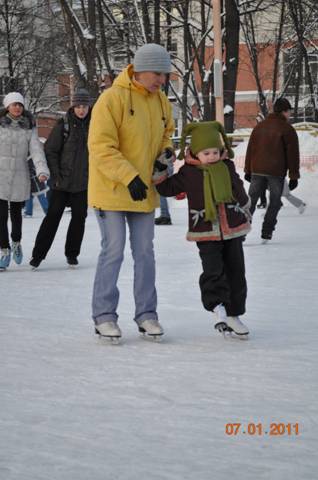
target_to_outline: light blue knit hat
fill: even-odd
[[[136,72],[144,72],[146,71],[162,73],[171,73],[171,62],[170,55],[165,48],[158,44],[152,43],[148,43],[139,48],[136,52],[133,63],[135,73]]]

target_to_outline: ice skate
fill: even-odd
[[[11,252],[10,248],[0,249],[0,271],[5,271],[7,267],[9,267],[11,259]]]
[[[214,309],[214,313],[216,317],[217,321],[214,326],[217,331],[223,334],[224,338],[225,337],[225,333],[229,331],[228,329],[227,320],[227,314],[225,308],[223,304],[218,304]]]
[[[69,267],[69,268],[73,269],[77,267],[79,263],[76,257],[67,257],[67,263]]]
[[[246,325],[242,322],[238,316],[231,316],[227,317],[227,322],[228,331],[233,332],[238,336],[243,339],[243,338],[247,338],[249,334],[249,331]]]
[[[228,334],[234,333],[242,338],[248,336],[249,332],[247,327],[241,321],[238,316],[232,317],[227,315],[224,305],[221,304],[215,307],[214,312],[216,316],[218,321],[215,325],[215,328],[218,332],[222,333],[224,337]]]
[[[116,322],[112,321],[107,321],[95,326],[95,333],[101,337],[101,338],[105,338],[109,340],[112,344],[116,345],[119,344],[119,341],[122,335],[121,331]]]
[[[12,242],[12,257],[15,263],[19,265],[22,263],[23,258],[23,254],[22,247],[20,242]]]
[[[164,331],[157,319],[148,319],[150,320],[145,320],[141,322],[138,326],[139,328],[139,332],[143,334],[143,336],[148,336],[157,341],[160,341],[164,332]]]
[[[272,234],[262,233],[261,237],[262,241],[261,243],[264,245],[269,243],[269,242],[272,238]]]
[[[32,257],[29,263],[29,264],[32,268],[31,267],[32,271],[38,270],[37,269],[40,265],[42,261],[42,259],[33,258]]]

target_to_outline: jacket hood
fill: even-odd
[[[116,79],[113,84],[114,86],[118,86],[123,88],[130,89],[139,93],[146,96],[149,95],[153,95],[153,94],[149,92],[141,85],[135,82],[133,78],[134,72],[133,66],[134,65],[130,64],[122,71]]]

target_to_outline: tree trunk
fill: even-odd
[[[225,7],[226,11],[225,22],[225,36],[226,58],[226,71],[224,75],[224,104],[225,106],[229,105],[233,109],[229,114],[225,114],[224,120],[225,122],[225,128],[226,132],[233,132],[234,127],[235,103],[235,95],[237,79],[239,59],[239,42],[240,26],[239,13],[236,2],[233,0],[225,0]]]

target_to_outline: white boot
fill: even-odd
[[[249,333],[249,331],[246,325],[243,324],[243,323],[238,316],[233,317],[229,316],[226,322],[229,328],[231,328],[234,332],[235,334],[240,335],[248,335]]]
[[[96,325],[95,326],[95,332],[101,336],[103,337],[114,338],[120,338],[122,334],[121,331],[116,322],[112,321],[107,321],[100,324]]]
[[[141,333],[145,333],[150,336],[160,336],[164,334],[164,331],[158,320],[154,319],[148,319],[150,320],[145,320],[140,323],[139,326],[139,330]]]
[[[227,323],[227,314],[225,308],[223,304],[219,304],[214,308],[214,312],[216,316],[217,320],[217,323],[223,322]]]

